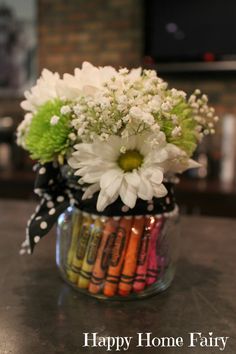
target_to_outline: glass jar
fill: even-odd
[[[175,265],[178,253],[178,210],[177,206],[172,212],[157,215],[125,216],[110,217],[91,214],[81,211],[74,207],[70,207],[58,218],[56,253],[57,264],[63,279],[77,290],[100,299],[112,299],[116,300],[142,298],[155,294],[166,289],[172,282],[175,270]]]

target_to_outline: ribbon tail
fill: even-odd
[[[66,208],[70,205],[67,195],[60,195],[53,198],[49,200],[45,198],[42,199],[35,212],[31,217],[28,222],[26,230],[26,239],[23,243],[19,254],[29,253],[27,254],[32,254],[35,246],[41,239],[43,237],[48,233],[56,222],[60,214],[64,212]]]

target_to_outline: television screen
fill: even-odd
[[[178,1],[170,0],[161,1],[155,0],[146,0],[145,5],[146,9],[145,22],[146,31],[145,36],[145,55],[151,57],[154,62],[176,62],[236,60],[236,0],[182,0]]]

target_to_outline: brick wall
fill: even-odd
[[[74,68],[80,66],[82,62],[86,60],[91,62],[96,65],[112,65],[116,67],[122,66],[126,66],[130,67],[137,66],[141,63],[142,49],[142,0],[38,0],[38,24],[39,46],[38,53],[40,69],[46,67],[54,71],[63,72],[72,72]]]

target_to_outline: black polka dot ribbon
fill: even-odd
[[[26,239],[23,243],[20,252],[21,254],[26,253],[32,253],[35,245],[39,242],[42,237],[46,235],[55,223],[60,215],[72,202],[72,195],[69,189],[66,185],[66,181],[61,172],[61,170],[57,164],[48,163],[43,165],[39,164],[35,166],[36,176],[34,192],[41,198],[40,202],[27,224],[26,233]]]
[[[26,239],[23,243],[20,252],[21,254],[28,253],[32,253],[35,246],[43,236],[47,234],[56,222],[60,214],[64,212],[69,206],[74,206],[85,212],[93,214],[108,216],[149,215],[154,215],[172,212],[175,207],[174,191],[172,183],[164,183],[168,193],[164,198],[154,198],[149,201],[138,199],[134,208],[130,209],[122,203],[121,199],[119,198],[102,212],[98,212],[96,208],[98,192],[94,194],[92,198],[84,200],[82,198],[84,191],[67,166],[62,167],[54,163],[47,163],[45,164],[39,164],[35,166],[36,176],[35,187],[34,192],[39,196],[41,200],[34,213],[28,221],[26,232]]]

